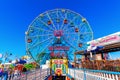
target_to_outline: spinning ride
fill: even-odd
[[[72,58],[74,52],[80,50],[85,50],[87,46],[87,42],[92,40],[93,38],[93,33],[91,28],[89,24],[86,19],[79,14],[67,9],[56,9],[48,11],[47,11],[41,14],[33,20],[33,21],[29,26],[28,30],[25,32],[26,36],[26,48],[27,54],[29,54],[35,61],[39,63],[44,64],[46,60],[47,60],[54,56],[58,56],[60,59],[60,56],[65,57],[67,57],[68,60],[73,60],[73,56]]]

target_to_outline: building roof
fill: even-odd
[[[120,42],[116,42],[118,43],[108,44],[110,45],[105,45],[104,48],[101,49],[97,51],[95,51],[96,54],[101,53],[111,52],[120,51]],[[86,52],[86,54],[84,50],[82,51],[78,51],[73,54],[80,55],[86,55],[84,54],[89,55],[90,52]]]

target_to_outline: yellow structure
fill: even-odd
[[[50,62],[51,74],[54,74],[58,76],[68,73],[68,60],[66,59],[51,59]],[[55,73],[52,73],[53,72]]]

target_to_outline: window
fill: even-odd
[[[56,68],[61,68],[61,64],[56,64]]]

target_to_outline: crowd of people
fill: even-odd
[[[25,69],[27,68],[23,68],[23,70],[21,71],[16,68],[17,69],[7,68],[0,68],[0,80],[16,80],[20,77],[24,75],[27,70]]]

